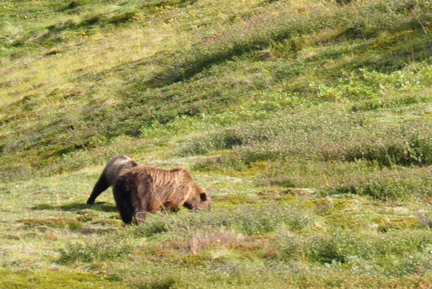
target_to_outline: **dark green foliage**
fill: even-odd
[[[167,224],[158,219],[158,220],[147,222],[145,224],[141,230],[140,228],[140,234],[141,234],[146,237],[152,237],[153,235],[160,234],[168,232],[169,228],[168,230]]]
[[[346,258],[341,249],[341,244],[337,242],[334,237],[317,237],[319,238],[314,238],[310,241],[309,246],[309,256],[312,261],[324,263],[332,263],[334,262],[339,263],[343,263],[347,261]]]

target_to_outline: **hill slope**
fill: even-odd
[[[432,7],[429,1],[215,1],[211,0],[123,1],[95,0],[5,1],[0,6],[0,164],[1,220],[4,279],[0,279],[4,286],[32,284],[44,288],[55,283],[65,287],[120,286],[122,282],[138,288],[200,287],[253,287],[260,283],[277,287],[365,287],[420,286],[430,283],[431,212],[432,108],[432,28]],[[212,213],[154,216],[137,228],[119,228],[120,221],[110,192],[103,194],[92,208],[84,204],[106,160],[117,154],[128,154],[140,163],[169,168],[180,165],[190,168],[197,181],[213,196],[214,208]]]

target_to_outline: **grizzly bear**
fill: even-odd
[[[135,161],[124,155],[118,155],[109,160],[102,173],[95,185],[91,194],[91,195],[87,201],[87,204],[91,205],[95,203],[96,198],[104,191],[114,184],[117,178],[121,173],[139,165]]]
[[[196,185],[190,173],[185,168],[177,168],[169,170],[165,170],[150,166],[137,166],[120,174],[113,187],[114,198],[121,217],[125,224],[133,223],[138,224],[145,220],[146,215],[156,212],[160,208],[167,210],[176,212],[183,206],[193,211],[210,210],[211,206],[210,199],[205,190]]]

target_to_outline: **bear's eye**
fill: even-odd
[[[207,196],[206,193],[201,193],[200,196],[201,201],[203,201],[203,202],[207,200]]]

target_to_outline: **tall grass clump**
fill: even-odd
[[[133,246],[124,241],[119,242],[112,240],[100,240],[100,243],[96,240],[89,243],[76,242],[67,244],[66,247],[59,250],[60,255],[59,259],[59,263],[64,264],[68,264],[76,262],[81,263],[90,263],[98,261],[117,260],[122,258],[126,258],[132,251]]]
[[[150,237],[156,235],[168,233],[180,236],[188,236],[190,232],[196,232],[204,228],[213,229],[225,228],[246,235],[256,235],[273,233],[279,228],[284,227],[288,230],[297,231],[312,225],[312,216],[307,210],[288,205],[280,206],[267,206],[256,208],[248,206],[243,206],[229,212],[222,210],[210,213],[170,215],[163,217],[154,216],[153,218],[149,218],[146,222],[137,228],[133,229],[134,234]]]

